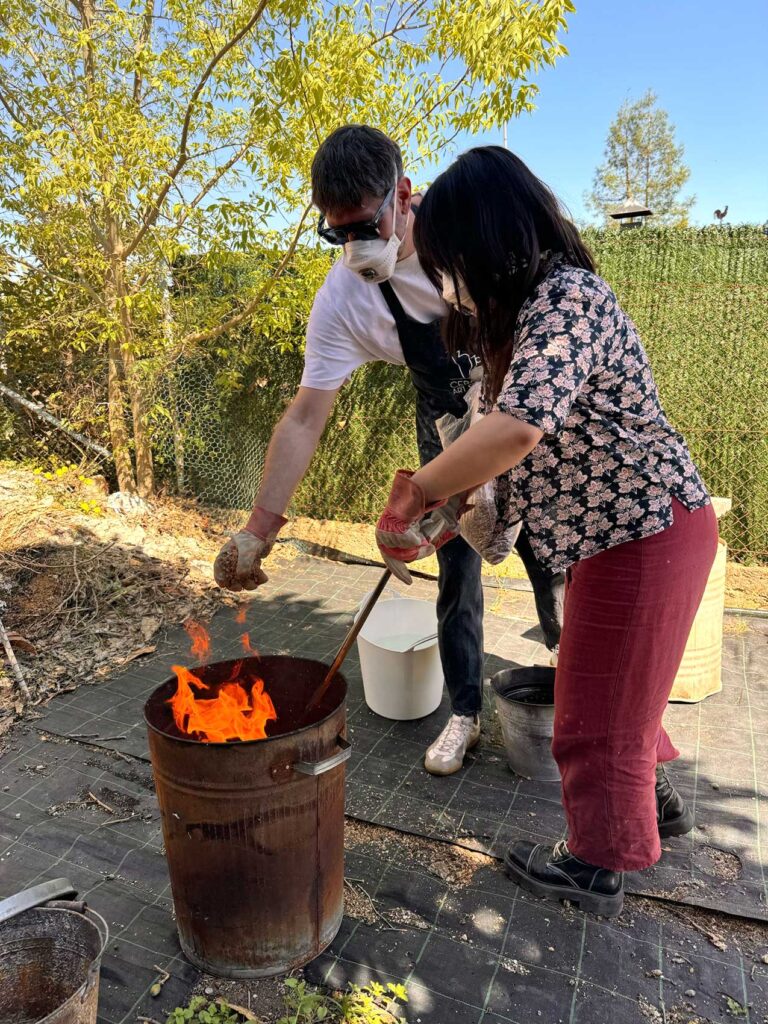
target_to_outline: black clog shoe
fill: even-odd
[[[591,865],[571,854],[566,841],[562,840],[553,846],[518,840],[510,846],[505,856],[505,866],[508,876],[520,886],[535,895],[554,901],[568,901],[583,911],[607,917],[620,915],[624,901],[623,874]]]

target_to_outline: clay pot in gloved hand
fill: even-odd
[[[214,579],[220,587],[236,592],[255,589],[269,580],[261,564],[270,552],[279,531],[288,520],[257,506],[244,529],[234,534],[222,547],[214,563]]]

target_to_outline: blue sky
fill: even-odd
[[[768,220],[768,63],[765,46],[768,23],[768,0],[612,0],[576,0],[578,13],[571,16],[565,40],[570,55],[537,77],[540,90],[536,111],[509,123],[508,146],[554,189],[578,221],[589,217],[582,194],[590,188],[594,170],[601,161],[609,125],[625,98],[637,99],[649,88],[658,94],[659,104],[668,111],[691,172],[686,194],[696,194],[692,223],[713,224],[713,210],[729,204],[728,223],[762,223]],[[483,142],[501,142],[501,133],[462,138],[460,149]],[[430,180],[441,167],[434,167],[426,176]]]

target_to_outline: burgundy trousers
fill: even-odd
[[[657,862],[661,853],[654,792],[656,764],[679,756],[662,726],[662,719],[717,549],[717,519],[711,506],[691,512],[673,498],[674,524],[657,535],[619,545],[573,565],[569,572],[555,688],[555,719],[553,752],[561,772],[564,809],[567,815],[569,848],[574,855],[595,866],[621,871],[640,870]]]

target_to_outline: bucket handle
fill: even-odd
[[[344,737],[338,736],[337,742],[340,749],[335,754],[328,758],[319,762],[297,762],[292,766],[296,772],[310,776],[318,776],[335,768],[348,760],[351,755],[351,744]]]
[[[52,900],[76,897],[76,891],[72,884],[65,878],[59,878],[38,884],[20,892],[0,902],[0,923],[7,921],[21,913],[40,906]]]

